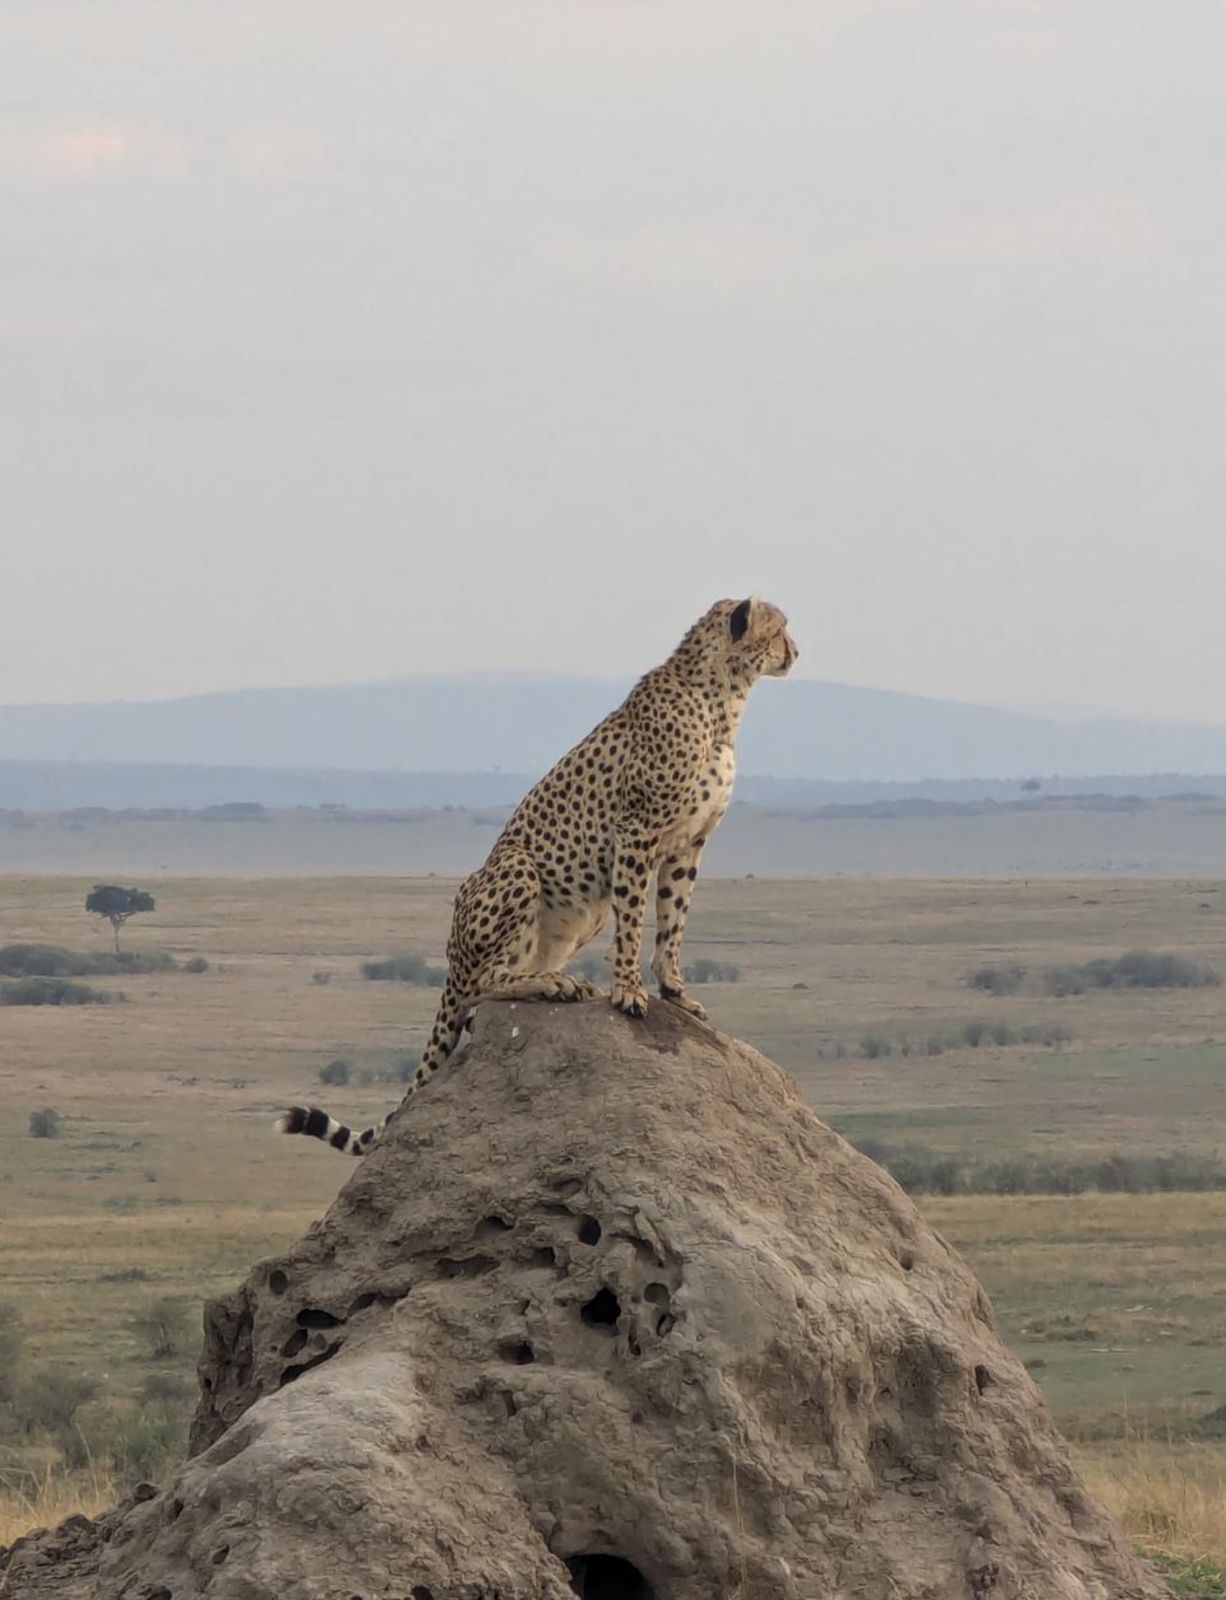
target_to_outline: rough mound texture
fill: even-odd
[[[1152,1600],[1163,1593],[1077,1482],[1032,1381],[998,1341],[988,1301],[971,1275],[889,1178],[820,1123],[776,1066],[660,1003],[637,1025],[600,1004],[483,1006],[472,1043],[352,1174],[329,1213],[284,1258],[261,1263],[237,1292],[209,1307],[192,1457],[167,1491],[20,1543],[9,1556],[7,1596],[71,1600],[422,1600],[709,1600],[723,1596],[757,1600]]]

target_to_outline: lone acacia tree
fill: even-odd
[[[120,954],[120,929],[130,916],[155,910],[155,899],[149,892],[113,885],[96,885],[85,899],[85,908],[87,912],[101,916],[110,922],[113,929],[116,954]]]

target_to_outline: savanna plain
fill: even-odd
[[[988,1286],[1005,1339],[1033,1372],[1096,1491],[1187,1595],[1226,1595],[1226,987],[1226,882],[1100,877],[1075,880],[705,879],[698,887],[685,953],[713,1021],[791,1070],[820,1116],[891,1169]],[[166,1474],[184,1448],[202,1301],[235,1283],[257,1258],[283,1248],[325,1210],[352,1164],[314,1141],[273,1138],[271,1120],[286,1103],[317,1102],[359,1127],[395,1105],[430,1028],[454,882],[439,879],[231,877],[151,881],[158,908],[124,928],[126,951],[173,956],[174,967],[80,978],[117,998],[108,1004],[0,1005],[0,1544],[31,1526],[107,1503],[128,1482]],[[82,910],[92,879],[0,877],[0,939],[105,955],[112,932]],[[396,956],[406,978],[367,976],[363,967]]]

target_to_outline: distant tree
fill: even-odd
[[[1024,781],[1020,786],[1023,793],[1032,794],[1039,792],[1042,786],[1041,781],[1036,778],[1031,778]]]
[[[113,885],[96,885],[85,899],[85,908],[88,913],[99,915],[109,921],[113,929],[116,954],[120,951],[120,928],[132,915],[154,911],[156,906],[154,897],[145,891]]]
[[[53,1139],[61,1137],[62,1121],[60,1114],[52,1108],[45,1108],[31,1113],[29,1119],[28,1132],[30,1137]]]

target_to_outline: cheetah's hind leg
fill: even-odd
[[[467,986],[470,1005],[483,1000],[510,1001],[571,1001],[594,997],[598,992],[590,982],[562,971],[571,947],[562,948],[552,934],[542,903],[541,883],[535,865],[527,851],[504,851],[471,880],[475,891],[463,909],[459,939],[470,950],[474,973]]]
[[[600,992],[595,985],[584,978],[560,971],[521,972],[505,967],[493,967],[485,970],[478,978],[477,1000],[508,1001],[573,1001],[595,998]]]

